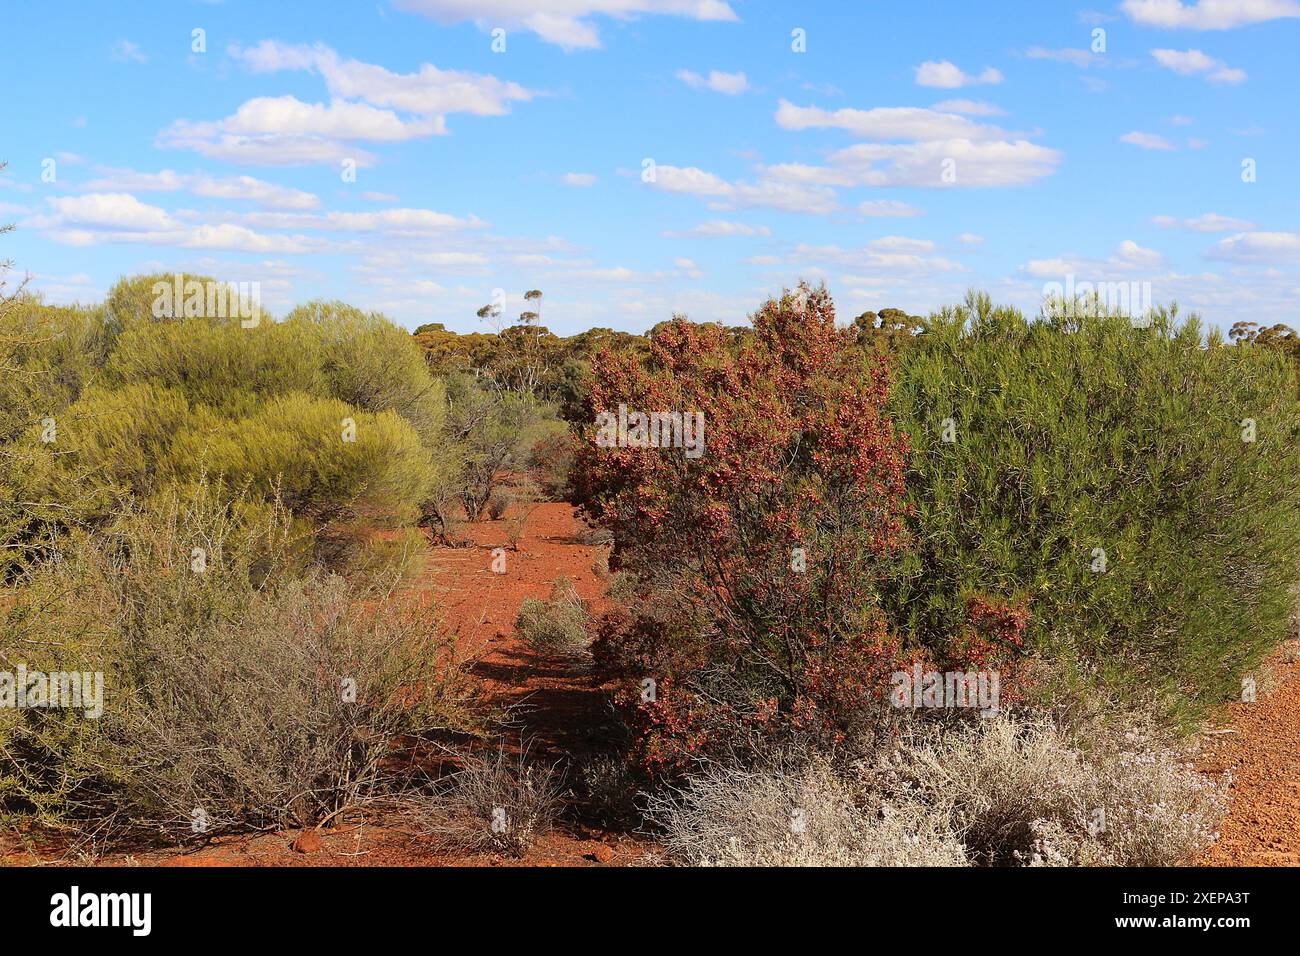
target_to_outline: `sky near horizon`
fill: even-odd
[[[1097,5],[1045,1],[780,3],[752,0],[387,0],[318,3],[7,0],[0,77],[7,95],[0,121],[0,221],[18,227],[0,240],[0,255],[51,303],[96,302],[121,275],[172,270],[258,284],[273,315],[312,298],[341,298],[412,327],[435,320],[459,331],[486,330],[474,312],[503,289],[506,317],[523,310],[523,291],[544,290],[543,324],[562,335],[598,325],[639,332],[674,314],[738,325],[767,297],[803,279],[828,284],[842,319],[890,305],[922,313],[960,300],[971,287],[1032,312],[1050,283],[1147,283],[1155,303],[1175,302],[1225,329],[1237,320],[1300,325],[1300,123],[1300,0],[1117,0]]]

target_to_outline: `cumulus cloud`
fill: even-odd
[[[1206,254],[1208,258],[1235,261],[1261,263],[1290,263],[1300,261],[1300,232],[1242,232],[1221,240]]]
[[[742,207],[763,207],[798,213],[823,214],[834,211],[837,207],[834,191],[823,186],[765,178],[755,182],[730,182],[714,174],[695,167],[677,167],[661,164],[656,167],[655,178],[649,185],[663,191],[698,196],[709,201],[710,208],[723,209]]]
[[[1179,0],[1124,0],[1120,8],[1134,21],[1146,25],[1172,29],[1221,30],[1282,18],[1300,17],[1300,4],[1292,0],[1197,0],[1191,3],[1184,3]]]
[[[1088,281],[1105,281],[1111,274],[1129,274],[1142,270],[1148,271],[1161,267],[1165,261],[1163,255],[1156,250],[1143,247],[1132,240],[1123,240],[1107,259],[1103,260],[1073,255],[1067,255],[1046,259],[1031,260],[1020,267],[1021,273],[1030,277],[1059,280],[1072,274]]]
[[[599,33],[591,18],[599,15],[624,19],[638,15],[668,15],[703,21],[736,21],[738,17],[725,0],[564,0],[563,4],[542,0],[393,0],[398,8],[422,14],[442,23],[473,21],[482,28],[513,27],[526,29],[545,41],[569,50],[600,48]]]
[[[753,257],[750,262],[757,265],[797,266],[801,272],[811,276],[818,272],[824,274],[827,267],[851,270],[851,274],[841,277],[853,284],[864,284],[873,273],[878,278],[903,273],[917,274],[959,272],[966,271],[961,264],[942,256],[934,255],[935,245],[932,241],[898,236],[883,236],[861,247],[845,247],[833,244],[824,245],[801,243],[794,245],[779,256]]]
[[[1171,49],[1152,49],[1151,54],[1160,65],[1181,75],[1195,75],[1204,74],[1210,82],[1234,85],[1245,81],[1247,76],[1244,70],[1232,68],[1221,60],[1212,57],[1195,48],[1184,51]]]
[[[258,228],[313,230],[355,232],[384,232],[399,235],[413,235],[445,232],[451,230],[484,228],[486,223],[474,216],[462,217],[433,210],[416,208],[393,208],[363,212],[333,211],[325,213],[258,212],[240,214],[235,218],[238,222]]]
[[[394,73],[381,66],[343,58],[326,45],[292,45],[266,40],[249,47],[230,46],[227,53],[256,73],[287,71],[307,71],[320,75],[332,97],[347,100],[359,100],[372,105],[424,116],[444,116],[455,113],[491,116],[507,114],[512,102],[527,102],[539,94],[516,83],[502,80],[492,75],[441,69],[425,62],[413,73]]]
[[[305,102],[292,95],[258,97],[245,102],[232,115],[216,121],[177,120],[158,135],[159,147],[189,149],[213,158],[259,165],[298,165],[352,160],[359,166],[373,165],[375,156],[357,147],[358,142],[390,143],[447,134],[446,116],[456,113],[490,116],[506,114],[513,102],[531,100],[537,93],[491,75],[439,69],[427,63],[414,73],[398,74],[373,64],[343,58],[325,45],[290,45],[267,40],[250,47],[231,46],[227,53],[254,73],[305,71],[321,76],[331,97],[328,102]]]
[[[47,202],[53,213],[35,216],[25,224],[41,230],[51,240],[69,245],[85,246],[111,242],[142,243],[192,249],[217,249],[249,252],[306,253],[324,248],[322,244],[302,236],[264,235],[243,226],[230,223],[188,223],[160,208],[140,202],[136,197],[125,193],[93,193],[80,196],[51,197]]]
[[[98,177],[81,184],[81,188],[90,192],[166,192],[187,191],[197,196],[208,198],[246,200],[268,208],[306,210],[318,208],[321,200],[312,193],[268,182],[249,176],[218,177],[200,173],[182,174],[169,169],[153,172],[98,167],[96,171]]]
[[[987,67],[978,74],[967,74],[954,64],[946,61],[926,61],[915,68],[916,83],[921,86],[943,88],[958,88],[971,85],[996,84],[1003,82],[1002,73],[995,68]]]
[[[952,111],[914,107],[878,107],[867,110],[848,108],[829,111],[814,107],[799,107],[783,99],[779,103],[775,119],[778,125],[787,130],[801,130],[811,128],[837,128],[865,138],[877,140],[933,140],[948,139],[993,140],[1004,138],[1009,134],[995,126],[976,122]]]
[[[594,184],[597,178],[595,174],[571,172],[563,175],[562,180],[565,184],[572,187],[588,187]]]
[[[785,129],[838,128],[871,140],[911,140],[915,142],[862,143],[831,153],[825,166],[792,163],[766,167],[765,174],[777,180],[832,186],[881,186],[976,187],[1021,185],[1051,174],[1061,159],[1059,153],[992,125],[976,122],[959,114],[917,107],[825,110],[814,107],[798,107],[782,99],[776,115],[777,123]]]

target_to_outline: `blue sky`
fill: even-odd
[[[163,269],[261,284],[263,303],[276,314],[313,297],[343,298],[412,326],[435,320],[462,331],[484,328],[474,311],[503,289],[507,315],[520,311],[525,289],[545,290],[544,323],[563,335],[596,325],[639,331],[675,313],[738,324],[767,296],[803,278],[826,281],[844,318],[889,305],[920,313],[959,300],[970,287],[1033,311],[1049,282],[1136,282],[1225,328],[1238,319],[1300,323],[1300,136],[1295,116],[1300,0],[1125,0],[1089,8],[1061,2],[893,2],[801,4],[729,0],[385,0],[368,3],[142,2],[119,4],[16,1],[0,44],[0,82],[9,94],[0,126],[0,221],[18,225],[0,250],[49,302],[96,301],[120,275]]]

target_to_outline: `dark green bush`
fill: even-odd
[[[986,296],[970,296],[965,306],[936,314],[903,356],[891,403],[899,425],[911,438],[909,489],[916,548],[902,564],[891,600],[899,627],[923,643],[940,643],[960,629],[965,599],[977,591],[1028,602],[1031,651],[1056,664],[1054,675],[1075,685],[1097,681],[1126,698],[1153,691],[1182,718],[1240,693],[1240,676],[1284,635],[1300,558],[1300,410],[1288,361],[1271,349],[1226,346],[1218,334],[1205,335],[1197,320],[1160,310],[1145,329],[1121,317],[1024,318],[1012,309],[994,309]],[[1255,441],[1243,440],[1252,419]]]

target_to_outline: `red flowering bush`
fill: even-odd
[[[634,574],[643,591],[628,613],[605,619],[595,650],[599,661],[624,676],[656,680],[654,698],[631,701],[647,762],[661,768],[674,764],[674,741],[691,754],[721,743],[741,725],[796,727],[840,739],[886,698],[889,673],[911,663],[885,625],[876,595],[902,547],[904,439],[883,410],[890,381],[883,357],[865,361],[850,332],[836,328],[832,301],[824,288],[801,287],[767,303],[753,317],[753,330],[733,330],[676,319],[654,331],[648,356],[602,351],[593,362],[583,443],[575,467],[575,487],[587,513],[614,533],[612,566]]]

